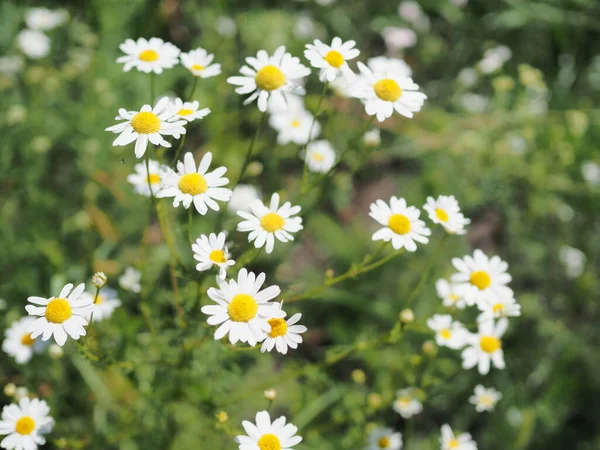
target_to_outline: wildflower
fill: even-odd
[[[198,48],[187,53],[181,53],[180,56],[181,64],[189,70],[194,76],[202,78],[208,78],[216,76],[221,73],[221,64],[212,64],[215,55],[208,53],[204,48]]]
[[[562,245],[559,250],[559,260],[564,266],[567,277],[572,278],[576,278],[582,275],[585,269],[587,258],[585,254],[579,249],[566,245]]]
[[[469,398],[470,403],[474,405],[477,412],[492,411],[497,403],[502,397],[502,394],[494,388],[486,388],[479,384],[474,389],[474,395]]]
[[[261,411],[256,414],[256,425],[248,421],[243,421],[242,424],[247,435],[239,435],[235,438],[235,442],[239,445],[239,450],[247,450],[251,449],[268,450],[274,449],[291,450],[296,445],[302,441],[302,437],[295,435],[297,431],[297,427],[290,423],[286,423],[286,417],[282,416],[272,422],[267,411]]]
[[[440,438],[441,450],[477,450],[477,445],[469,433],[463,433],[457,436],[456,437],[454,433],[451,428],[448,424],[444,424],[441,428],[441,436]]]
[[[438,346],[445,346],[453,349],[457,349],[461,348],[465,345],[466,331],[464,327],[460,322],[452,320],[452,316],[436,314],[426,322],[429,328],[436,332],[435,340]]]
[[[288,102],[288,106],[287,111],[283,111],[272,115],[269,119],[269,125],[278,132],[277,140],[278,144],[284,145],[292,142],[299,145],[303,145],[318,136],[321,130],[320,124],[314,120],[314,116],[302,107],[296,108],[291,107],[291,102]]]
[[[126,73],[135,67],[139,71],[146,73],[152,73],[161,74],[164,69],[169,69],[175,66],[178,62],[180,51],[176,46],[159,38],[154,37],[147,40],[144,38],[140,38],[136,41],[128,39],[118,47],[127,55],[117,58],[117,63],[125,63],[123,69]]]
[[[227,422],[229,418],[227,413],[228,412],[220,410],[216,415],[218,422],[223,423]]]
[[[421,413],[423,408],[422,404],[416,395],[416,388],[405,388],[397,392],[395,401],[393,403],[393,409],[405,419],[408,419],[415,415]]]
[[[223,231],[218,234],[212,233],[208,236],[202,235],[198,238],[192,246],[194,257],[199,262],[196,266],[196,270],[201,271],[209,270],[211,267],[216,266],[219,268],[219,278],[225,279],[227,269],[235,264],[234,260],[230,259],[230,253],[225,243],[226,235]]]
[[[381,143],[380,128],[374,128],[364,133],[363,140],[363,141],[366,147],[371,147],[369,148],[378,147]]]
[[[466,303],[459,293],[457,292],[456,285],[450,283],[444,279],[440,279],[435,283],[436,290],[438,297],[443,300],[443,305],[447,307],[455,307],[458,309],[464,309],[467,305]]]
[[[0,74],[9,75],[7,76],[14,75],[22,71],[24,66],[24,59],[20,56],[0,56]],[[7,112],[7,119],[10,124],[19,123],[24,121],[28,111],[21,105],[12,105]]]
[[[301,334],[307,331],[306,326],[296,324],[300,319],[302,314],[298,313],[286,320],[282,317],[275,317],[268,319],[268,323],[271,327],[261,347],[261,352],[272,351],[274,347],[279,353],[286,354],[289,347],[293,349],[297,348],[299,343],[303,341]],[[280,304],[279,309],[282,309]]]
[[[274,401],[277,395],[277,391],[274,389],[269,389],[264,391],[264,398],[269,401]]]
[[[180,98],[176,98],[173,103],[176,112],[171,120],[182,119],[189,123],[190,122],[196,119],[201,119],[207,116],[212,111],[208,108],[204,108],[198,111],[199,105],[198,101],[187,102],[183,102]]]
[[[303,156],[310,171],[321,173],[326,173],[334,167],[336,158],[336,153],[332,145],[326,140],[312,141],[307,145],[305,153]]]
[[[109,318],[113,313],[115,309],[121,306],[121,302],[117,297],[117,292],[113,289],[106,287],[101,292],[96,295],[96,293],[85,293],[83,294],[89,296],[94,303],[94,307],[87,317],[88,322],[92,321],[97,322]]]
[[[25,55],[31,59],[40,59],[45,57],[49,54],[50,48],[50,38],[40,31],[25,29],[20,32],[17,36],[17,41],[20,49]]]
[[[428,196],[426,205],[423,207],[428,214],[431,221],[436,224],[441,224],[446,231],[451,234],[457,234],[461,235],[466,233],[464,227],[470,223],[470,219],[467,218],[461,213],[459,205],[454,196],[446,196],[442,195],[435,199]]]
[[[11,397],[15,395],[17,387],[16,386],[14,383],[10,383],[6,384],[3,390],[4,394],[8,397]]]
[[[119,278],[119,284],[122,289],[136,293],[141,292],[141,286],[140,282],[141,278],[141,273],[132,267],[127,267],[124,274]]]
[[[408,64],[402,59],[398,58],[383,56],[378,56],[367,59],[367,67],[372,71],[376,73],[388,71],[404,77],[412,77],[412,70]]]
[[[403,50],[415,46],[417,42],[417,35],[412,29],[404,27],[396,27],[388,26],[382,29],[381,35],[388,50],[394,52]]]
[[[512,54],[511,50],[505,46],[499,46],[492,48],[485,51],[483,58],[478,64],[478,67],[481,72],[487,74],[494,72],[498,70],[511,58]]]
[[[56,10],[52,10],[42,7],[28,9],[25,14],[25,22],[28,28],[39,31],[46,31],[54,29],[63,24],[68,20],[69,16],[68,12],[62,9]]]
[[[98,289],[100,289],[106,284],[107,280],[107,276],[102,272],[96,272],[92,277],[92,285]]]
[[[402,435],[400,432],[396,432],[392,429],[388,428],[376,428],[370,433],[368,441],[368,446],[366,450],[379,450],[383,449],[390,450],[399,450],[403,447]]]
[[[404,308],[400,313],[399,317],[401,321],[401,322],[406,324],[414,322],[414,314],[413,310],[409,308]]]
[[[5,332],[5,338],[2,344],[2,350],[9,355],[13,357],[18,364],[23,364],[30,361],[34,353],[39,353],[43,351],[46,346],[40,339],[35,339],[31,338],[31,334],[28,330],[31,325],[37,320],[32,317],[27,316],[13,322]]]
[[[222,36],[227,37],[234,37],[237,31],[237,27],[235,21],[231,17],[223,16],[219,16],[216,21],[216,28],[218,33]]]
[[[38,445],[42,445],[46,443],[44,435],[50,432],[54,424],[54,420],[49,415],[50,409],[45,401],[35,398],[30,400],[28,397],[24,397],[19,400],[19,404],[12,404],[3,407],[0,423],[0,435],[7,435],[0,443],[0,447],[11,450],[14,449],[19,450],[23,449],[32,450],[36,450]]]
[[[582,164],[581,169],[582,175],[584,179],[590,186],[594,186],[600,184],[600,165],[592,161],[586,161]]]
[[[27,387],[23,386],[20,386],[16,388],[14,395],[14,397],[16,401],[20,401],[21,399],[29,396],[29,391]]]
[[[320,69],[319,78],[321,82],[331,82],[341,76],[348,77],[352,77],[353,73],[349,67],[347,61],[355,58],[360,54],[359,50],[355,48],[356,42],[352,40],[344,42],[338,37],[334,37],[330,46],[317,39],[311,44],[307,44],[303,55],[308,59],[313,67]]]
[[[480,374],[485,375],[489,372],[491,362],[497,369],[504,369],[505,365],[504,356],[501,339],[507,329],[508,321],[505,317],[496,322],[492,321],[480,322],[478,332],[474,334],[468,334],[465,340],[468,346],[462,351],[462,357],[463,361],[462,365],[464,369],[471,369],[477,365]]]
[[[516,317],[521,316],[521,305],[518,304],[513,296],[499,297],[491,293],[490,295],[481,300],[477,304],[478,308],[481,312],[478,317],[478,322],[502,318],[503,317]]]
[[[161,175],[159,162],[154,160],[148,160],[148,171],[145,163],[139,163],[134,165],[134,170],[135,172],[127,176],[127,181],[132,184],[136,193],[148,197],[150,196],[150,189],[152,189],[152,193],[156,196],[161,188]]]
[[[235,213],[238,211],[242,211],[251,212],[251,206],[256,200],[260,200],[261,196],[259,190],[255,186],[242,184],[238,184],[233,190],[232,197],[227,205],[228,211]]]

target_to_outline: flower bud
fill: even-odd
[[[437,347],[436,345],[433,341],[429,340],[423,343],[422,349],[425,354],[429,356],[434,356],[437,352]]]
[[[264,391],[264,398],[269,401],[274,401],[277,396],[277,391],[274,389],[269,389]]]
[[[354,382],[361,385],[365,383],[366,381],[366,375],[364,371],[360,369],[357,369],[353,370],[351,375]]]
[[[382,398],[380,394],[376,393],[370,393],[367,398],[368,403],[370,407],[374,409],[378,409],[381,406],[382,402]]]
[[[218,422],[223,423],[227,422],[228,420],[228,416],[227,412],[223,411],[219,411],[216,415]]]
[[[407,324],[414,322],[414,313],[412,309],[408,308],[401,310],[399,317],[401,322]]]
[[[102,272],[96,272],[92,277],[92,284],[98,289],[100,289],[106,284],[107,280],[107,276]]]
[[[16,385],[13,383],[8,383],[4,388],[4,393],[7,397],[11,397],[15,395],[16,389]]]

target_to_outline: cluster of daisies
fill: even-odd
[[[370,432],[367,450],[401,450],[403,446],[402,434],[390,428],[377,428]],[[444,424],[441,428],[441,435],[439,441],[441,450],[477,450],[477,445],[469,433],[455,434],[450,425]]]
[[[25,56],[31,59],[40,59],[45,57],[50,53],[51,39],[46,33],[56,28],[65,24],[69,18],[69,12],[63,9],[52,10],[42,7],[28,9],[25,14],[25,20],[26,28],[19,32],[17,39],[18,46]]]

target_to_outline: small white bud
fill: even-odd
[[[106,283],[107,281],[107,276],[102,272],[96,272],[92,277],[92,284],[98,289],[102,288]]]
[[[270,401],[274,401],[277,395],[277,391],[274,389],[269,389],[264,391],[264,397],[265,399]]]
[[[64,352],[63,348],[56,344],[51,344],[48,350],[49,354],[53,359],[57,359],[61,358],[64,354]]]
[[[16,389],[16,385],[13,383],[8,383],[4,388],[4,393],[7,397],[11,397],[15,395]]]

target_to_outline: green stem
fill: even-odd
[[[94,298],[93,303],[95,306],[98,298],[99,293],[101,289],[97,287],[96,290],[96,291]],[[90,322],[89,320],[90,325],[90,327],[93,320],[93,310],[90,316]]]
[[[313,116],[306,144],[305,143],[301,151],[301,154],[304,154],[304,162],[302,179],[301,184],[301,193],[305,193],[308,187],[308,165],[306,159],[306,149],[308,145],[312,140],[313,129],[317,119],[320,115],[322,113],[321,108],[322,103],[328,90],[329,82],[325,82],[324,86],[318,101],[315,114]]]
[[[192,214],[193,209],[193,205],[190,205],[190,207],[188,210],[188,239],[191,246],[193,243],[192,227],[193,223],[193,212]]]
[[[232,189],[239,184],[243,177],[246,171],[250,161],[255,143],[263,128],[267,113],[263,111],[261,118],[260,123],[253,136],[250,142],[240,173],[236,182],[232,184]]]
[[[184,145],[186,139],[187,131],[182,137],[178,146],[175,153],[170,165],[172,166],[178,159],[181,151]],[[195,92],[198,82],[198,78],[200,77],[195,77],[194,81],[192,85],[191,90],[187,98],[189,102],[190,101],[191,101]]]
[[[150,75],[150,105],[153,107],[156,96],[156,76],[154,72],[153,71]]]

